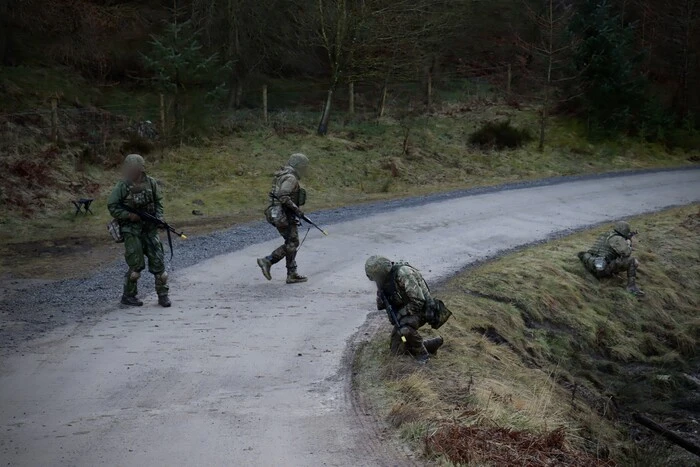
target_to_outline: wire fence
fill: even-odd
[[[246,87],[238,108],[224,109],[213,105],[201,96],[185,95],[176,101],[174,97],[160,94],[142,95],[124,103],[95,106],[89,106],[56,97],[49,100],[45,107],[10,113],[0,113],[0,154],[5,156],[19,152],[28,139],[41,143],[73,142],[81,144],[94,154],[103,156],[124,150],[125,143],[147,142],[165,146],[184,143],[210,131],[235,132],[248,127],[258,127],[266,125],[292,125],[313,126],[320,119],[328,94],[328,85],[320,82],[293,83],[273,80]],[[385,116],[398,116],[411,112],[424,112],[447,103],[458,103],[512,94],[513,74],[509,65],[467,71],[456,71],[416,81],[356,81],[338,87],[333,94],[332,120],[341,118],[358,121]]]

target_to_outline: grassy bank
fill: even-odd
[[[624,276],[600,282],[585,271],[575,255],[591,243],[601,228],[514,253],[456,276],[437,291],[456,315],[441,331],[446,342],[443,352],[426,367],[417,367],[408,359],[387,356],[387,336],[383,332],[358,353],[355,385],[402,440],[407,441],[427,459],[446,464],[462,462],[471,465],[509,465],[529,461],[528,465],[603,465],[616,462],[622,465],[691,465],[698,460],[684,451],[659,441],[630,420],[634,411],[644,412],[687,437],[697,438],[697,421],[700,416],[700,362],[698,353],[700,294],[700,213],[696,205],[631,220],[641,232],[634,245],[642,267],[638,282],[647,294],[641,301],[624,291]]]

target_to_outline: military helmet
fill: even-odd
[[[614,227],[615,232],[626,238],[630,237],[631,232],[631,228],[629,223],[624,221],[617,221]]]
[[[302,169],[308,167],[309,163],[309,160],[307,156],[301,153],[296,153],[291,155],[288,162],[288,166],[297,169]]]
[[[137,154],[129,154],[124,161],[124,167],[138,167],[145,171],[145,160],[141,155]]]
[[[365,271],[368,279],[372,281],[383,280],[391,270],[393,263],[388,258],[381,256],[376,256],[376,255],[368,258],[365,264]]]

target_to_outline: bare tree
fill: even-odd
[[[538,150],[544,150],[551,106],[556,99],[556,85],[573,78],[563,76],[570,53],[574,45],[573,40],[568,36],[566,28],[573,15],[573,9],[570,3],[560,0],[537,0],[524,2],[529,19],[536,28],[535,37],[528,41],[519,36],[519,43],[533,58],[537,63],[533,64],[531,78],[541,86]]]

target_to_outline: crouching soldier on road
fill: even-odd
[[[305,215],[300,208],[306,201],[306,192],[300,185],[300,179],[308,173],[309,160],[304,154],[296,153],[291,156],[286,166],[276,173],[270,195],[270,204],[265,213],[266,218],[269,223],[275,226],[284,240],[284,244],[279,247],[266,257],[257,259],[257,263],[261,269],[264,276],[267,280],[271,280],[271,266],[286,258],[287,284],[306,282],[307,278],[297,273],[296,255],[300,244],[298,232],[298,220]]]
[[[578,256],[587,270],[600,279],[609,277],[620,272],[626,271],[628,280],[627,291],[637,296],[643,296],[644,292],[636,285],[636,272],[639,266],[638,260],[631,256],[632,250],[632,238],[636,233],[631,231],[631,226],[627,222],[621,221],[615,224],[614,229],[601,235],[590,250],[583,252],[579,252]]]
[[[165,270],[164,251],[158,232],[158,227],[152,223],[144,221],[139,215],[128,211],[126,207],[145,212],[161,219],[163,218],[163,204],[162,195],[156,181],[145,173],[145,161],[140,155],[131,154],[126,157],[123,167],[123,179],[117,183],[108,200],[108,208],[112,217],[118,221],[125,246],[125,257],[128,268],[125,278],[121,303],[130,306],[142,306],[143,302],[137,298],[137,283],[146,265],[144,256],[148,258],[148,269],[155,277],[155,288],[158,295],[158,303],[164,307],[171,307],[171,302],[168,296],[169,288],[167,283],[168,277]]]
[[[442,301],[432,298],[427,284],[418,270],[405,263],[394,263],[383,256],[372,256],[366,261],[365,268],[367,278],[377,284],[377,308],[386,311],[390,321],[394,328],[391,335],[390,349],[393,354],[410,354],[421,363],[427,362],[430,355],[435,355],[443,343],[442,336],[424,340],[418,330],[427,323],[437,330],[452,315]]]

